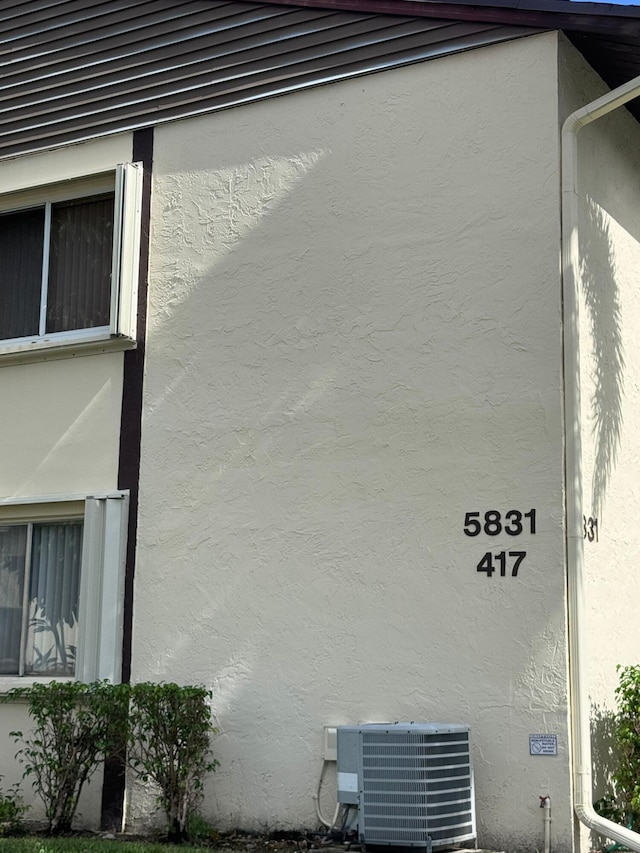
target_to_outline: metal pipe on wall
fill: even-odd
[[[562,270],[564,361],[565,496],[568,603],[569,677],[572,727],[573,779],[574,784],[573,797],[575,814],[584,825],[610,839],[640,853],[640,835],[598,815],[592,805],[591,752],[589,718],[589,702],[585,673],[584,650],[584,547],[582,525],[582,467],[579,315],[579,293],[580,279],[578,225],[579,210],[578,191],[578,152],[577,135],[581,129],[640,95],[640,76],[573,112],[563,123],[562,133]]]

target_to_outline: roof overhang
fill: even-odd
[[[563,31],[575,46],[609,86],[615,88],[640,74],[640,6],[622,6],[608,3],[574,2],[567,0],[494,0],[484,3],[473,0],[457,0],[453,3],[436,0],[269,0],[278,4],[360,12],[439,18]],[[628,107],[640,122],[640,98]]]

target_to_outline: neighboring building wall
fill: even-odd
[[[149,316],[132,677],[211,686],[221,733],[214,745],[221,767],[208,787],[203,812],[221,827],[294,828],[317,825],[312,800],[321,766],[323,725],[395,719],[469,723],[473,733],[480,845],[530,851],[542,845],[541,794],[553,797],[552,847],[560,852],[572,846],[567,708],[562,470],[557,36],[548,34],[374,75],[158,128],[155,137]],[[536,534],[467,537],[462,530],[466,512],[536,510]],[[526,551],[518,578],[487,575],[475,571],[485,552]],[[558,757],[530,757],[529,733],[558,734]],[[145,821],[149,802],[131,802],[131,825]],[[333,777],[322,794],[326,813],[334,808]]]
[[[582,430],[584,465],[584,513],[592,540],[585,542],[588,647],[583,650],[589,661],[589,688],[592,704],[592,725],[596,797],[603,794],[612,768],[609,733],[617,680],[616,665],[640,664],[640,627],[637,616],[640,582],[636,567],[640,551],[640,439],[638,413],[640,409],[640,356],[637,349],[640,323],[640,127],[623,108],[585,128],[579,135],[579,172],[582,214],[579,226],[582,264],[581,347]],[[560,52],[561,118],[609,90],[571,45],[563,39]],[[597,541],[594,523],[597,519]]]
[[[0,418],[0,443],[5,450],[0,475],[0,499],[29,500],[40,496],[59,495],[84,495],[117,488],[123,353],[110,353],[10,365],[0,359],[0,392],[2,399]],[[4,192],[33,188],[57,180],[71,179],[114,168],[116,163],[131,160],[131,135],[126,135],[51,152],[0,162],[0,184]],[[14,759],[16,747],[8,731],[28,728],[28,719],[23,707],[0,707],[0,772],[3,788],[20,779],[22,770]],[[92,786],[80,809],[79,824],[95,824],[99,818],[100,784]],[[43,809],[26,780],[23,786],[26,801],[33,805],[29,818],[43,818]],[[15,518],[20,509],[0,505],[0,524]],[[14,687],[16,679],[0,678],[0,693],[10,683]],[[49,504],[45,509],[55,514],[55,507]],[[83,508],[80,502],[76,505],[80,514]]]

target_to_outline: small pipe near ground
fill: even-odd
[[[584,612],[584,546],[582,528],[582,472],[579,315],[580,260],[578,233],[578,154],[577,135],[582,128],[625,104],[640,95],[640,76],[573,112],[565,121],[562,130],[562,231],[564,374],[565,485],[569,660],[569,679],[572,727],[573,778],[573,798],[575,814],[583,824],[603,836],[640,853],[640,835],[596,814],[592,804],[591,755],[588,696],[585,667],[582,651],[585,647]]]
[[[540,796],[540,807],[544,809],[543,816],[544,836],[543,853],[550,853],[550,836],[551,814],[551,801],[549,795]]]

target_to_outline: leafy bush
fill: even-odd
[[[54,682],[15,689],[8,694],[8,699],[21,699],[27,702],[29,714],[35,725],[31,734],[26,737],[19,731],[11,733],[15,740],[24,744],[15,757],[25,766],[24,777],[32,777],[32,785],[44,804],[50,834],[70,832],[84,783],[89,781],[105,755],[111,753],[118,743],[126,743],[127,689],[101,681],[86,685],[79,682]]]
[[[613,793],[608,793],[594,803],[594,809],[599,815],[615,823],[622,825],[627,825],[632,829],[633,820],[629,826],[629,819],[627,815],[627,811],[617,800]]]
[[[143,781],[153,780],[160,790],[158,801],[168,820],[170,840],[181,841],[188,837],[188,822],[193,820],[202,797],[203,781],[206,774],[214,770],[218,762],[210,758],[210,736],[217,731],[212,725],[210,708],[208,702],[212,694],[203,687],[181,687],[172,683],[141,683],[131,687],[129,717],[130,726],[128,763]]]
[[[618,667],[619,684],[615,691],[618,709],[614,734],[619,751],[619,765],[613,776],[617,801],[621,805],[629,820],[636,823],[640,814],[640,666]]]
[[[210,846],[217,845],[220,839],[220,834],[218,830],[197,811],[193,811],[188,815],[185,828],[186,836],[189,844],[199,846]]]
[[[7,696],[7,700],[25,700],[34,726],[32,733],[27,737],[18,731],[10,733],[23,745],[16,757],[25,766],[24,777],[31,777],[33,786],[45,805],[49,835],[70,832],[82,789],[106,756],[120,756],[143,782],[151,780],[159,787],[158,801],[167,816],[170,839],[181,841],[202,831],[203,821],[198,819],[197,808],[202,799],[203,779],[218,763],[210,757],[210,736],[216,732],[212,725],[209,703],[212,694],[203,687],[180,687],[175,684],[114,685],[107,683],[53,682],[13,690]]]
[[[22,827],[22,819],[28,808],[23,803],[19,790],[18,785],[14,785],[5,791],[0,788],[0,836],[15,834],[21,831]]]

